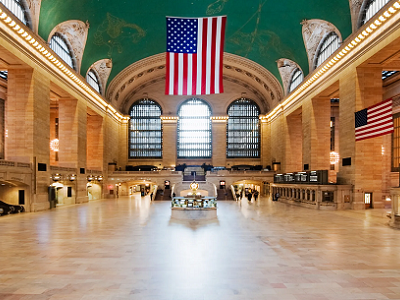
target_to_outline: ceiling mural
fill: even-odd
[[[90,25],[85,49],[82,60],[81,73],[84,77],[90,65],[102,59],[112,59],[113,67],[109,79],[109,83],[118,74],[128,66],[150,56],[165,52],[166,30],[166,16],[195,17],[227,15],[227,24],[225,40],[225,52],[241,56],[255,62],[265,68],[281,81],[276,61],[283,57],[296,62],[308,75],[308,60],[303,39],[301,22],[305,20],[318,19],[327,21],[334,25],[340,32],[343,39],[351,34],[352,27],[349,0],[283,0],[279,1],[257,0],[224,0],[130,0],[65,0],[61,1],[47,0],[42,0],[41,5],[39,28],[39,34],[43,39],[47,40],[50,33],[58,24],[70,20],[79,20]]]

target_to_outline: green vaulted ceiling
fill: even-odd
[[[81,68],[81,72],[83,76],[91,65],[100,59],[109,58],[113,59],[113,67],[109,82],[121,71],[129,65],[139,60],[155,54],[165,52],[166,30],[165,16],[196,17],[227,15],[227,21],[225,51],[245,57],[258,63],[267,69],[280,80],[276,61],[281,58],[288,58],[298,63],[306,74],[308,74],[308,61],[302,36],[302,28],[301,21],[307,19],[321,19],[332,23],[341,32],[343,40],[351,34],[351,22],[349,4],[349,0],[207,0],[61,0],[42,0],[39,28],[39,34],[46,40],[54,27],[60,23],[69,20],[80,20],[84,22],[88,21],[90,25],[88,37]]]

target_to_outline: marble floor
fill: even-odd
[[[152,202],[137,196],[98,201],[87,204],[59,208],[49,211],[0,217],[0,299],[138,299],[209,300],[262,299],[295,300],[400,299],[400,232],[387,226],[386,210],[350,211],[318,211],[292,206],[262,198],[256,203],[222,201],[219,205],[217,221],[189,222],[172,220],[169,202]]]

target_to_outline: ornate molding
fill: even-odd
[[[82,58],[86,43],[88,34],[89,24],[78,20],[70,20],[59,24],[52,30],[49,36],[48,41],[49,43],[52,36],[57,32],[61,34],[68,42],[74,54],[78,73],[80,72]]]
[[[364,0],[349,0],[350,9],[351,13],[352,31],[352,32],[356,32],[358,28],[359,20],[360,16],[360,12],[364,2]]]
[[[338,35],[341,42],[342,40],[341,34],[339,31],[334,25],[326,21],[317,19],[310,20],[305,20],[301,22],[302,26],[302,33],[305,46],[308,58],[309,64],[309,73],[313,72],[313,65],[315,57],[318,47],[323,39],[326,35],[333,31]]]
[[[299,69],[304,73],[300,67],[297,63],[289,59],[284,58],[280,58],[277,62],[278,69],[280,73],[284,89],[285,95],[287,95],[294,70],[298,68]]]
[[[41,0],[25,0],[27,6],[26,6],[29,10],[29,12],[32,24],[32,29],[34,33],[38,33],[39,20],[40,14]]]
[[[87,70],[86,74],[86,76],[90,69],[94,69],[96,72],[99,78],[101,89],[101,93],[104,97],[105,93],[108,79],[112,69],[112,60],[110,59],[103,59],[98,61],[91,65],[89,69]]]

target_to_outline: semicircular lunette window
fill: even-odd
[[[129,141],[129,158],[162,158],[162,129],[161,118],[162,110],[158,103],[149,99],[142,99],[135,102],[132,106],[130,110]]]
[[[50,48],[65,62],[72,68],[75,69],[72,51],[71,51],[63,37],[56,33],[57,34],[53,35],[50,41]]]
[[[303,73],[298,67],[293,73],[290,83],[289,88],[289,93],[291,92],[303,81],[304,77]]]
[[[211,108],[205,101],[197,98],[192,98],[183,103],[180,107],[178,114],[179,118],[178,123],[178,144],[177,146],[178,158],[211,158],[212,154],[212,146],[211,115]]]
[[[340,45],[340,41],[338,35],[334,32],[330,32],[325,38],[322,43],[322,44],[319,49],[316,60],[315,67],[316,68],[319,66],[329,57],[338,49]]]
[[[24,24],[30,27],[26,13],[26,11],[21,3],[21,1],[19,0],[0,0],[1,3],[8,9]]]
[[[101,90],[99,80],[97,75],[96,72],[91,69],[87,74],[86,79],[86,80],[89,84],[92,87],[100,94],[101,94]]]
[[[256,158],[260,157],[260,132],[259,117],[260,111],[258,105],[251,99],[242,98],[233,102],[228,109],[228,117],[229,115],[227,130],[227,158]]]
[[[369,0],[362,13],[362,18],[361,25],[365,24],[367,22],[384,6],[390,1],[388,0]]]

